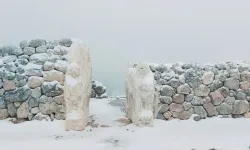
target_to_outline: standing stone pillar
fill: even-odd
[[[138,65],[133,68],[129,68],[129,72],[128,74],[126,83],[127,113],[128,118],[136,125],[139,126],[148,126],[152,127],[153,126],[153,122],[157,115],[158,111],[157,105],[158,103],[158,95],[156,91],[155,92],[154,79],[154,75],[151,71],[148,64],[144,62],[140,62]]]
[[[64,92],[65,101],[66,107],[66,113],[65,128],[67,131],[70,130],[75,130],[77,131],[84,130],[87,125],[88,121],[89,111],[89,104],[91,93],[91,89],[92,83],[91,85],[92,77],[92,69],[90,55],[89,48],[87,47],[82,43],[78,41],[76,41],[71,45],[70,50],[67,56],[68,62],[69,63],[65,77]]]

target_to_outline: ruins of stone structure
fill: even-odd
[[[76,41],[78,42],[74,42],[71,46],[71,49],[68,54],[67,57],[69,64],[66,74],[65,79],[64,90],[64,94],[66,106],[66,118],[65,123],[66,121],[65,127],[67,131],[70,130],[75,130],[77,131],[84,130],[87,125],[88,121],[89,111],[89,104],[91,93],[92,83],[92,69],[89,49],[83,43]]]
[[[139,64],[134,67],[136,68],[129,68],[129,72],[127,77],[126,86],[127,108],[127,115],[128,117],[135,125],[140,126],[153,126],[153,122],[158,112],[157,103],[158,105],[158,95],[156,91],[155,92],[154,79],[154,75],[151,71],[148,64],[144,62],[140,62]]]

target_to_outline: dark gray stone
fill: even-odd
[[[20,58],[16,60],[15,63],[18,64],[19,67],[20,64],[24,66],[28,64],[28,60],[26,59],[20,59]]]
[[[223,87],[223,83],[219,80],[214,80],[212,84],[210,86],[210,91],[212,92],[222,87]]]
[[[169,109],[169,105],[168,104],[164,104],[161,106],[160,113],[164,113],[168,111]]]
[[[177,79],[172,79],[166,83],[168,84],[166,85],[169,85],[174,88],[178,88],[181,84],[181,82]]]
[[[207,117],[207,113],[203,107],[201,106],[194,106],[194,113],[200,116],[201,119],[205,119]]]
[[[13,103],[9,103],[7,106],[7,108],[8,112],[11,117],[16,117],[17,115],[17,109],[14,105]]]
[[[39,103],[37,99],[36,98],[32,98],[32,96],[28,101],[28,103],[30,107],[31,108],[40,106],[39,105]]]
[[[189,94],[191,91],[190,86],[187,84],[183,84],[185,85],[180,85],[177,89],[177,93],[182,94]]]
[[[69,38],[64,38],[60,40],[59,41],[59,45],[67,47],[70,47],[72,43],[72,40]]]
[[[0,109],[2,109],[6,108],[6,103],[2,97],[0,97]]]
[[[236,91],[235,99],[238,100],[245,100],[247,96],[247,95],[243,90],[240,90]]]
[[[12,102],[23,102],[27,100],[31,95],[32,92],[30,88],[24,86],[24,87],[19,88],[13,91],[10,91],[6,92],[4,98],[5,96],[5,100]]]
[[[193,94],[190,94],[185,96],[185,101],[187,102],[191,102],[193,100],[194,96]]]
[[[159,65],[155,67],[156,70],[162,73],[167,70],[167,67],[164,65]]]
[[[174,94],[174,90],[171,86],[167,85],[163,85],[162,89],[161,87],[160,95],[163,96],[170,96],[170,97]]]
[[[24,79],[17,81],[16,79],[15,82],[15,86],[18,87],[24,87],[22,86],[26,85],[27,81],[26,79]]]
[[[47,96],[52,97],[61,95],[63,92],[63,87],[59,82],[55,81],[51,82],[44,82],[41,87],[42,93]]]
[[[225,87],[221,87],[219,90],[220,92],[225,98],[229,96],[230,94],[230,93],[229,89]]]
[[[16,72],[17,68],[18,67],[16,67],[14,62],[12,62],[5,64],[4,67],[6,71],[12,72]]]

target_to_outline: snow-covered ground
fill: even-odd
[[[198,150],[208,150],[214,148],[220,150],[249,150],[250,141],[249,137],[250,129],[250,119],[213,118],[196,122],[191,119],[185,121],[173,120],[169,121],[155,120],[155,126],[152,128],[148,127],[142,128],[138,128],[131,124],[127,125],[117,121],[118,119],[125,118],[125,114],[121,111],[120,107],[115,107],[108,104],[110,100],[108,99],[92,99],[90,104],[91,112],[91,118],[94,119],[92,126],[88,126],[83,132],[64,131],[64,121],[59,121],[49,122],[43,121],[34,121],[17,124],[13,124],[10,122],[5,120],[0,122],[0,150],[82,150],[189,150],[193,149]],[[99,128],[95,128],[98,124]]]

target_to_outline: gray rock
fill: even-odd
[[[225,98],[224,102],[229,105],[233,105],[235,102],[235,98],[233,97],[229,97]]]
[[[55,81],[51,82],[44,82],[41,87],[42,91],[43,94],[50,97],[57,96],[61,95],[63,92],[63,87],[59,82]]]
[[[229,73],[230,73],[230,78],[239,79],[240,79],[240,71],[239,73],[238,69],[231,69]]]
[[[55,118],[55,119],[60,120],[65,120],[66,116],[65,113],[56,113]]]
[[[14,102],[14,106],[17,108],[23,103],[20,102]]]
[[[13,55],[8,55],[10,56],[5,56],[1,58],[5,64],[12,62],[15,62],[17,60],[17,56]]]
[[[24,55],[28,55],[29,56],[35,54],[35,48],[31,47],[26,47],[23,49]]]
[[[212,83],[214,79],[214,73],[211,71],[207,71],[209,72],[204,72],[203,76],[202,77],[202,82],[204,85],[208,85]]]
[[[2,72],[1,76],[2,74],[3,76],[3,78],[7,80],[14,80],[16,76],[16,74],[12,72],[3,71],[5,72]]]
[[[31,55],[29,60],[30,62],[35,64],[42,65],[47,61],[49,60],[49,55],[46,53],[39,53]]]
[[[26,79],[24,79],[17,81],[16,79],[15,82],[15,86],[18,87],[22,87],[26,85],[27,81]]]
[[[180,74],[182,75],[179,75],[179,81],[183,84],[185,84],[186,80],[184,74]]]
[[[54,41],[50,41],[46,42],[46,47],[49,49],[54,49],[55,46],[59,45],[59,41],[57,40],[52,40]]]
[[[28,115],[28,119],[30,122],[33,118],[35,116],[31,113],[29,113]]]
[[[27,100],[31,95],[32,92],[31,89],[25,86],[20,88],[19,88],[13,91],[10,91],[6,92],[5,97],[4,95],[5,99],[6,100],[12,102],[23,102]]]
[[[159,72],[155,72],[154,74],[154,78],[155,80],[159,80],[161,76],[161,75]]]
[[[149,66],[149,67],[152,72],[156,72],[157,71],[155,67],[156,66],[150,65]]]
[[[35,107],[31,109],[31,113],[34,114],[34,115],[39,113],[40,111],[39,107]]]
[[[193,120],[196,121],[200,121],[201,119],[201,117],[199,116],[194,116]]]
[[[17,110],[17,118],[19,119],[23,119],[28,118],[29,112],[29,107],[28,102],[23,102],[19,108]]]
[[[179,104],[183,103],[184,101],[184,95],[182,94],[175,94],[173,97],[173,102]]]
[[[173,115],[174,117],[179,119],[182,120],[186,120],[190,118],[192,114],[188,111],[185,111],[181,112],[174,112]]]
[[[165,118],[162,113],[159,112],[157,115],[156,119],[166,120],[165,119]]]
[[[53,113],[58,113],[59,111],[59,106],[54,102],[46,102],[48,103],[43,103],[39,104],[39,108],[42,114],[46,114],[45,115]]]
[[[101,84],[97,84],[95,88],[94,88],[97,95],[100,95],[105,93],[106,91],[106,87]]]
[[[203,105],[205,100],[201,97],[195,96],[194,96],[191,102],[192,105],[197,106],[202,106]]]
[[[23,54],[23,53],[22,49],[19,48],[15,46],[5,46],[0,48],[2,55],[3,56],[11,55],[15,55],[18,56]]]
[[[160,109],[159,111],[160,113],[164,113],[168,111],[169,109],[169,105],[167,104],[163,104]]]
[[[46,41],[42,39],[33,39],[35,40],[31,40],[29,44],[30,46],[31,47],[36,48],[43,45],[46,45]]]
[[[35,115],[32,119],[33,120],[38,120],[40,121],[45,120],[47,121],[51,118],[47,115],[44,115],[41,113],[39,113]]]
[[[229,96],[230,94],[230,93],[229,89],[225,87],[221,87],[219,90],[220,92],[225,98]]]
[[[26,59],[19,59],[21,58],[15,60],[16,65],[17,64],[20,64],[24,66],[28,64],[28,60]]]
[[[0,96],[3,96],[4,92],[5,92],[4,89],[0,89]]]
[[[37,99],[35,98],[30,98],[28,101],[28,103],[31,108],[36,107],[40,106],[39,105],[39,103]]]
[[[41,96],[41,97],[36,100],[40,103],[52,102],[53,98],[52,100],[52,97],[48,97],[44,95]]]
[[[248,71],[243,71],[240,76],[241,77],[241,81],[249,81],[250,83],[250,72]]]
[[[207,113],[203,107],[201,106],[194,106],[194,113],[200,116],[201,119],[205,119],[207,117]]]
[[[208,87],[204,85],[199,85],[198,87],[194,89],[194,95],[197,96],[208,96],[208,95],[210,91],[209,87]]]
[[[40,87],[36,87],[38,88],[32,89],[32,92],[31,97],[35,98],[36,99],[40,98],[42,94],[41,92],[41,88]]]
[[[238,100],[245,100],[247,96],[245,92],[243,90],[240,90],[236,91],[235,99],[236,98]]]
[[[166,104],[171,104],[172,102],[172,98],[169,96],[160,96],[159,99],[161,103]]]
[[[228,105],[227,103],[222,103],[222,104],[216,107],[216,109],[220,116],[221,115],[228,115],[232,113],[232,105]]]
[[[183,112],[184,110],[184,109],[183,105],[179,104],[171,103],[173,104],[170,104],[169,108],[171,112]]]
[[[16,72],[17,68],[18,67],[16,67],[14,62],[12,62],[5,64],[4,67],[6,71],[12,72]]]
[[[47,51],[47,47],[43,45],[44,46],[40,46],[36,48],[36,53],[45,53]]]
[[[19,45],[21,49],[22,47],[22,49],[29,46],[29,42],[26,40],[22,40],[24,41],[21,41]]]
[[[13,103],[10,103],[7,105],[8,113],[11,117],[16,117],[17,113],[17,109],[14,105]]]
[[[1,79],[0,80],[0,88],[4,87],[3,86],[3,83]]]
[[[223,83],[219,80],[214,80],[212,84],[210,86],[210,91],[212,91],[212,92],[222,87],[223,87]]]
[[[174,94],[174,90],[171,86],[167,85],[163,85],[161,89],[160,94],[162,96],[170,96],[170,97]]]
[[[239,84],[240,89],[244,90],[248,90],[250,87],[250,82],[246,81],[240,82],[240,86]]]
[[[219,69],[220,70],[228,70],[231,68],[224,62],[217,62],[219,63],[215,64],[215,67]]]
[[[211,104],[213,103],[205,103],[207,104],[203,104],[204,109],[206,110],[208,118],[209,117],[215,116],[219,113],[217,113],[215,107]]]
[[[24,59],[28,60],[29,58],[29,56],[27,55],[22,55],[18,56],[18,59]]]
[[[245,100],[236,100],[234,104],[233,103],[233,107],[232,114],[237,114],[235,115],[243,114],[249,111],[249,103]]]
[[[52,98],[52,101],[58,103],[56,104],[60,105],[65,103],[64,99],[64,95],[59,95],[61,96],[56,96]]]
[[[26,78],[25,74],[22,74],[16,73],[14,77],[14,79],[15,77],[17,81],[19,81],[23,79],[27,79]]]
[[[25,71],[23,67],[19,66],[18,66],[16,70],[17,73],[21,74],[25,73]]]
[[[43,78],[42,77],[32,76],[33,77],[29,77],[28,81],[28,85],[30,88],[34,88],[33,89],[41,86],[43,82]]]
[[[161,78],[167,81],[168,81],[175,77],[176,74],[175,73],[172,69],[168,69],[161,74]]]
[[[9,115],[7,109],[0,109],[0,120],[2,120],[6,119]]]
[[[2,97],[0,97],[0,109],[2,109],[6,108],[6,103]]]
[[[25,66],[24,67],[26,76],[38,76],[42,77],[43,76],[42,71],[42,65],[38,65],[31,63],[29,63]]]
[[[43,66],[43,70],[46,71],[54,70],[55,66],[54,63],[47,61],[46,61]]]
[[[232,90],[236,90],[239,89],[239,80],[233,78],[230,78],[226,79],[226,80],[224,84],[224,86]]]
[[[164,118],[168,120],[169,119],[172,117],[172,112],[168,111],[163,114]],[[162,120],[164,120],[163,118]]]
[[[167,84],[174,88],[178,88],[181,84],[179,80],[177,79],[172,79],[168,82],[167,83]]]
[[[186,83],[188,83],[190,87],[195,88],[196,88],[201,84],[201,80],[199,76],[198,77],[198,73],[194,70],[192,69],[188,69],[185,73],[184,76],[186,79]]]
[[[158,65],[158,67],[157,65],[155,69],[160,72],[162,73],[167,70],[167,67],[164,65]]]
[[[191,102],[193,100],[194,96],[193,94],[190,94],[185,96],[185,101],[187,102]]]
[[[217,90],[215,91],[210,93],[209,95],[211,99],[213,105],[217,106],[221,104],[223,102],[224,98],[222,94],[221,94],[219,90]]]
[[[94,89],[91,89],[91,98],[95,98],[96,97],[96,93]]]
[[[72,43],[72,40],[69,38],[64,38],[60,40],[59,41],[59,45],[67,47],[70,47]]]
[[[156,81],[158,82],[157,83],[160,85],[167,85],[168,82],[164,79],[160,79]]]
[[[190,86],[187,84],[183,84],[185,85],[180,85],[177,89],[177,93],[182,94],[189,94],[191,91]]]
[[[61,72],[66,73],[67,68],[68,64],[66,61],[58,60],[57,60],[55,64],[55,70],[57,70]]]
[[[183,104],[182,104],[185,110],[190,110],[188,109],[192,108],[192,104],[189,102],[183,102]]]

